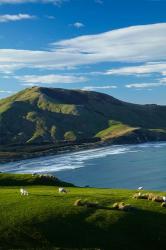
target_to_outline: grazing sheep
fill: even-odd
[[[143,187],[138,187],[137,191],[138,189],[138,191],[143,190]]]
[[[133,198],[140,199],[146,199],[158,202],[165,202],[166,204],[166,197],[164,196],[159,196],[155,194],[151,193],[149,193],[141,194],[140,192],[135,194],[134,194]]]
[[[126,211],[130,211],[132,208],[130,204],[126,204],[123,202],[121,203],[119,203],[119,210]]]
[[[124,211],[129,211],[133,209],[133,208],[130,204],[126,204],[123,202],[119,202],[121,203],[114,203],[112,207],[114,209]]]
[[[119,208],[119,204],[118,203],[114,203],[112,207],[115,209],[118,209]]]
[[[162,202],[161,205],[161,207],[166,207],[166,202]]]
[[[81,200],[82,199],[79,199],[74,202],[74,206],[83,206],[83,204]]]
[[[149,194],[147,193],[145,194],[137,193],[135,194],[134,194],[133,198],[140,199],[148,199],[149,198]]]
[[[64,188],[61,187],[57,190],[59,190],[59,193],[67,193],[67,190]]]
[[[29,194],[27,190],[24,190],[24,195],[28,196]]]
[[[141,193],[137,193],[133,195],[133,198],[137,199],[141,199],[142,196]]]
[[[20,188],[20,194],[26,196],[30,195],[29,194],[28,191],[23,188]]]
[[[146,194],[141,194],[141,198],[144,199],[148,199],[149,197],[149,193],[144,193]]]
[[[157,196],[157,195],[153,197],[152,200],[153,201],[159,202],[163,202],[163,197],[161,196]]]
[[[24,189],[22,188],[20,188],[20,194],[23,195],[24,195]]]
[[[153,199],[155,195],[153,193],[149,193],[148,200],[152,200]]]
[[[163,196],[163,201],[166,202],[166,196]]]
[[[79,199],[74,202],[74,206],[82,206],[94,208],[99,208],[99,204],[96,202],[89,202],[85,200],[86,201],[82,201],[81,199]]]

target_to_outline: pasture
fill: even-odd
[[[166,208],[162,207],[160,203],[151,201],[132,198],[136,190],[125,190],[103,189],[87,188],[67,187],[68,193],[59,193],[57,186],[43,186],[33,185],[24,187],[28,190],[29,196],[20,196],[20,186],[0,186],[0,249],[56,249],[56,247],[75,249],[89,249],[93,248],[100,249],[136,250],[145,249],[166,249]],[[114,202],[124,202],[131,205],[136,209],[126,212],[112,209]],[[85,201],[96,202],[101,206],[94,208],[83,206],[74,206],[75,201],[79,199]],[[165,194],[157,192],[157,194]]]

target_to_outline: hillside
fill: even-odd
[[[54,176],[46,174],[10,174],[0,173],[0,187],[5,186],[11,186],[9,187],[16,186],[23,186],[38,185],[53,186],[74,187],[74,185],[70,183],[64,182],[60,180]]]
[[[54,147],[53,152],[56,152],[58,147],[69,145],[79,145],[83,143],[95,143],[99,141],[109,143],[136,143],[152,141],[166,141],[166,106],[150,105],[140,105],[127,103],[116,99],[108,95],[100,93],[87,91],[43,88],[35,87],[24,90],[8,98],[0,100],[0,155],[5,158],[5,150],[13,155],[19,151],[18,146],[22,145],[24,148],[23,152],[29,154],[36,152],[43,152],[43,146],[45,151],[50,151],[50,148]],[[14,149],[8,150],[9,145],[14,145]],[[24,149],[29,146],[28,150]],[[34,149],[34,144],[37,149]]]
[[[19,192],[20,187],[18,182],[16,186],[2,186],[0,177],[0,213],[1,217],[0,224],[0,249],[56,249],[56,247],[61,249],[90,250],[100,249],[103,250],[113,249],[134,250],[156,249],[165,250],[166,238],[166,208],[161,207],[161,203],[143,199],[134,199],[132,198],[136,191],[132,190],[97,189],[93,188],[85,188],[67,187],[68,192],[67,194],[58,194],[58,187],[45,185],[41,186],[26,186],[26,181],[23,186],[29,191],[29,196],[21,196]],[[122,211],[114,210],[112,207],[115,202],[125,202],[125,204],[129,204],[134,208],[130,211]],[[74,206],[75,201],[79,199],[98,203],[98,207]],[[26,179],[26,175],[20,175],[21,180]],[[153,192],[155,194],[165,195],[165,193]],[[16,183],[19,179],[19,175],[16,175]],[[6,175],[7,180],[10,175]],[[2,178],[5,179],[5,174]],[[11,178],[14,179],[14,174]]]

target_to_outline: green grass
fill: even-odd
[[[124,102],[102,93],[74,90],[56,89],[33,87],[24,90],[7,98],[0,100],[0,144],[5,146],[13,144],[39,143],[43,143],[47,142],[52,143],[63,141],[65,139],[71,141],[76,139],[79,141],[91,139],[96,136],[104,140],[110,141],[112,143],[123,143],[124,139],[128,143],[156,141],[166,141],[166,135],[165,131],[166,127],[166,106],[148,105],[137,105]],[[143,133],[139,131],[134,132],[137,127],[144,130]],[[150,128],[154,130],[149,131]]]
[[[0,173],[0,186],[22,186],[27,185],[25,186],[34,185],[45,185],[50,186],[50,185],[54,186],[58,186],[73,187],[74,185],[70,183],[64,182],[53,176],[45,174],[40,175],[24,174],[6,174]]]
[[[52,249],[55,247],[80,248],[97,248],[113,250],[120,249],[132,250],[155,249],[165,250],[166,238],[166,208],[162,208],[159,203],[146,200],[138,200],[131,198],[136,191],[128,190],[100,189],[90,188],[82,188],[68,187],[69,194],[58,194],[58,187],[52,186],[25,186],[29,192],[29,196],[25,197],[21,197],[19,191],[20,186],[0,186],[0,249]],[[81,207],[77,207],[72,204],[78,199],[87,200],[93,202],[97,202],[104,208],[100,209]],[[119,202],[121,201],[131,204],[137,209],[129,212],[111,210],[114,202]],[[15,179],[19,179],[18,175]]]
[[[136,128],[131,127],[127,125],[123,124],[119,122],[114,122],[116,123],[109,123],[110,127],[106,128],[108,129],[103,130],[96,134],[96,137],[98,137],[102,139],[103,140],[107,140],[113,138],[119,137],[123,135],[131,132],[135,130]]]

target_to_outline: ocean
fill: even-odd
[[[147,144],[131,145],[118,145],[69,153],[66,153],[53,156],[43,157],[31,159],[8,163],[0,164],[0,172],[19,173],[48,173],[54,175],[63,180],[79,186],[87,186],[103,188],[119,188],[136,189],[140,186],[142,186],[146,189],[159,190],[166,191],[166,143],[145,143]]]

